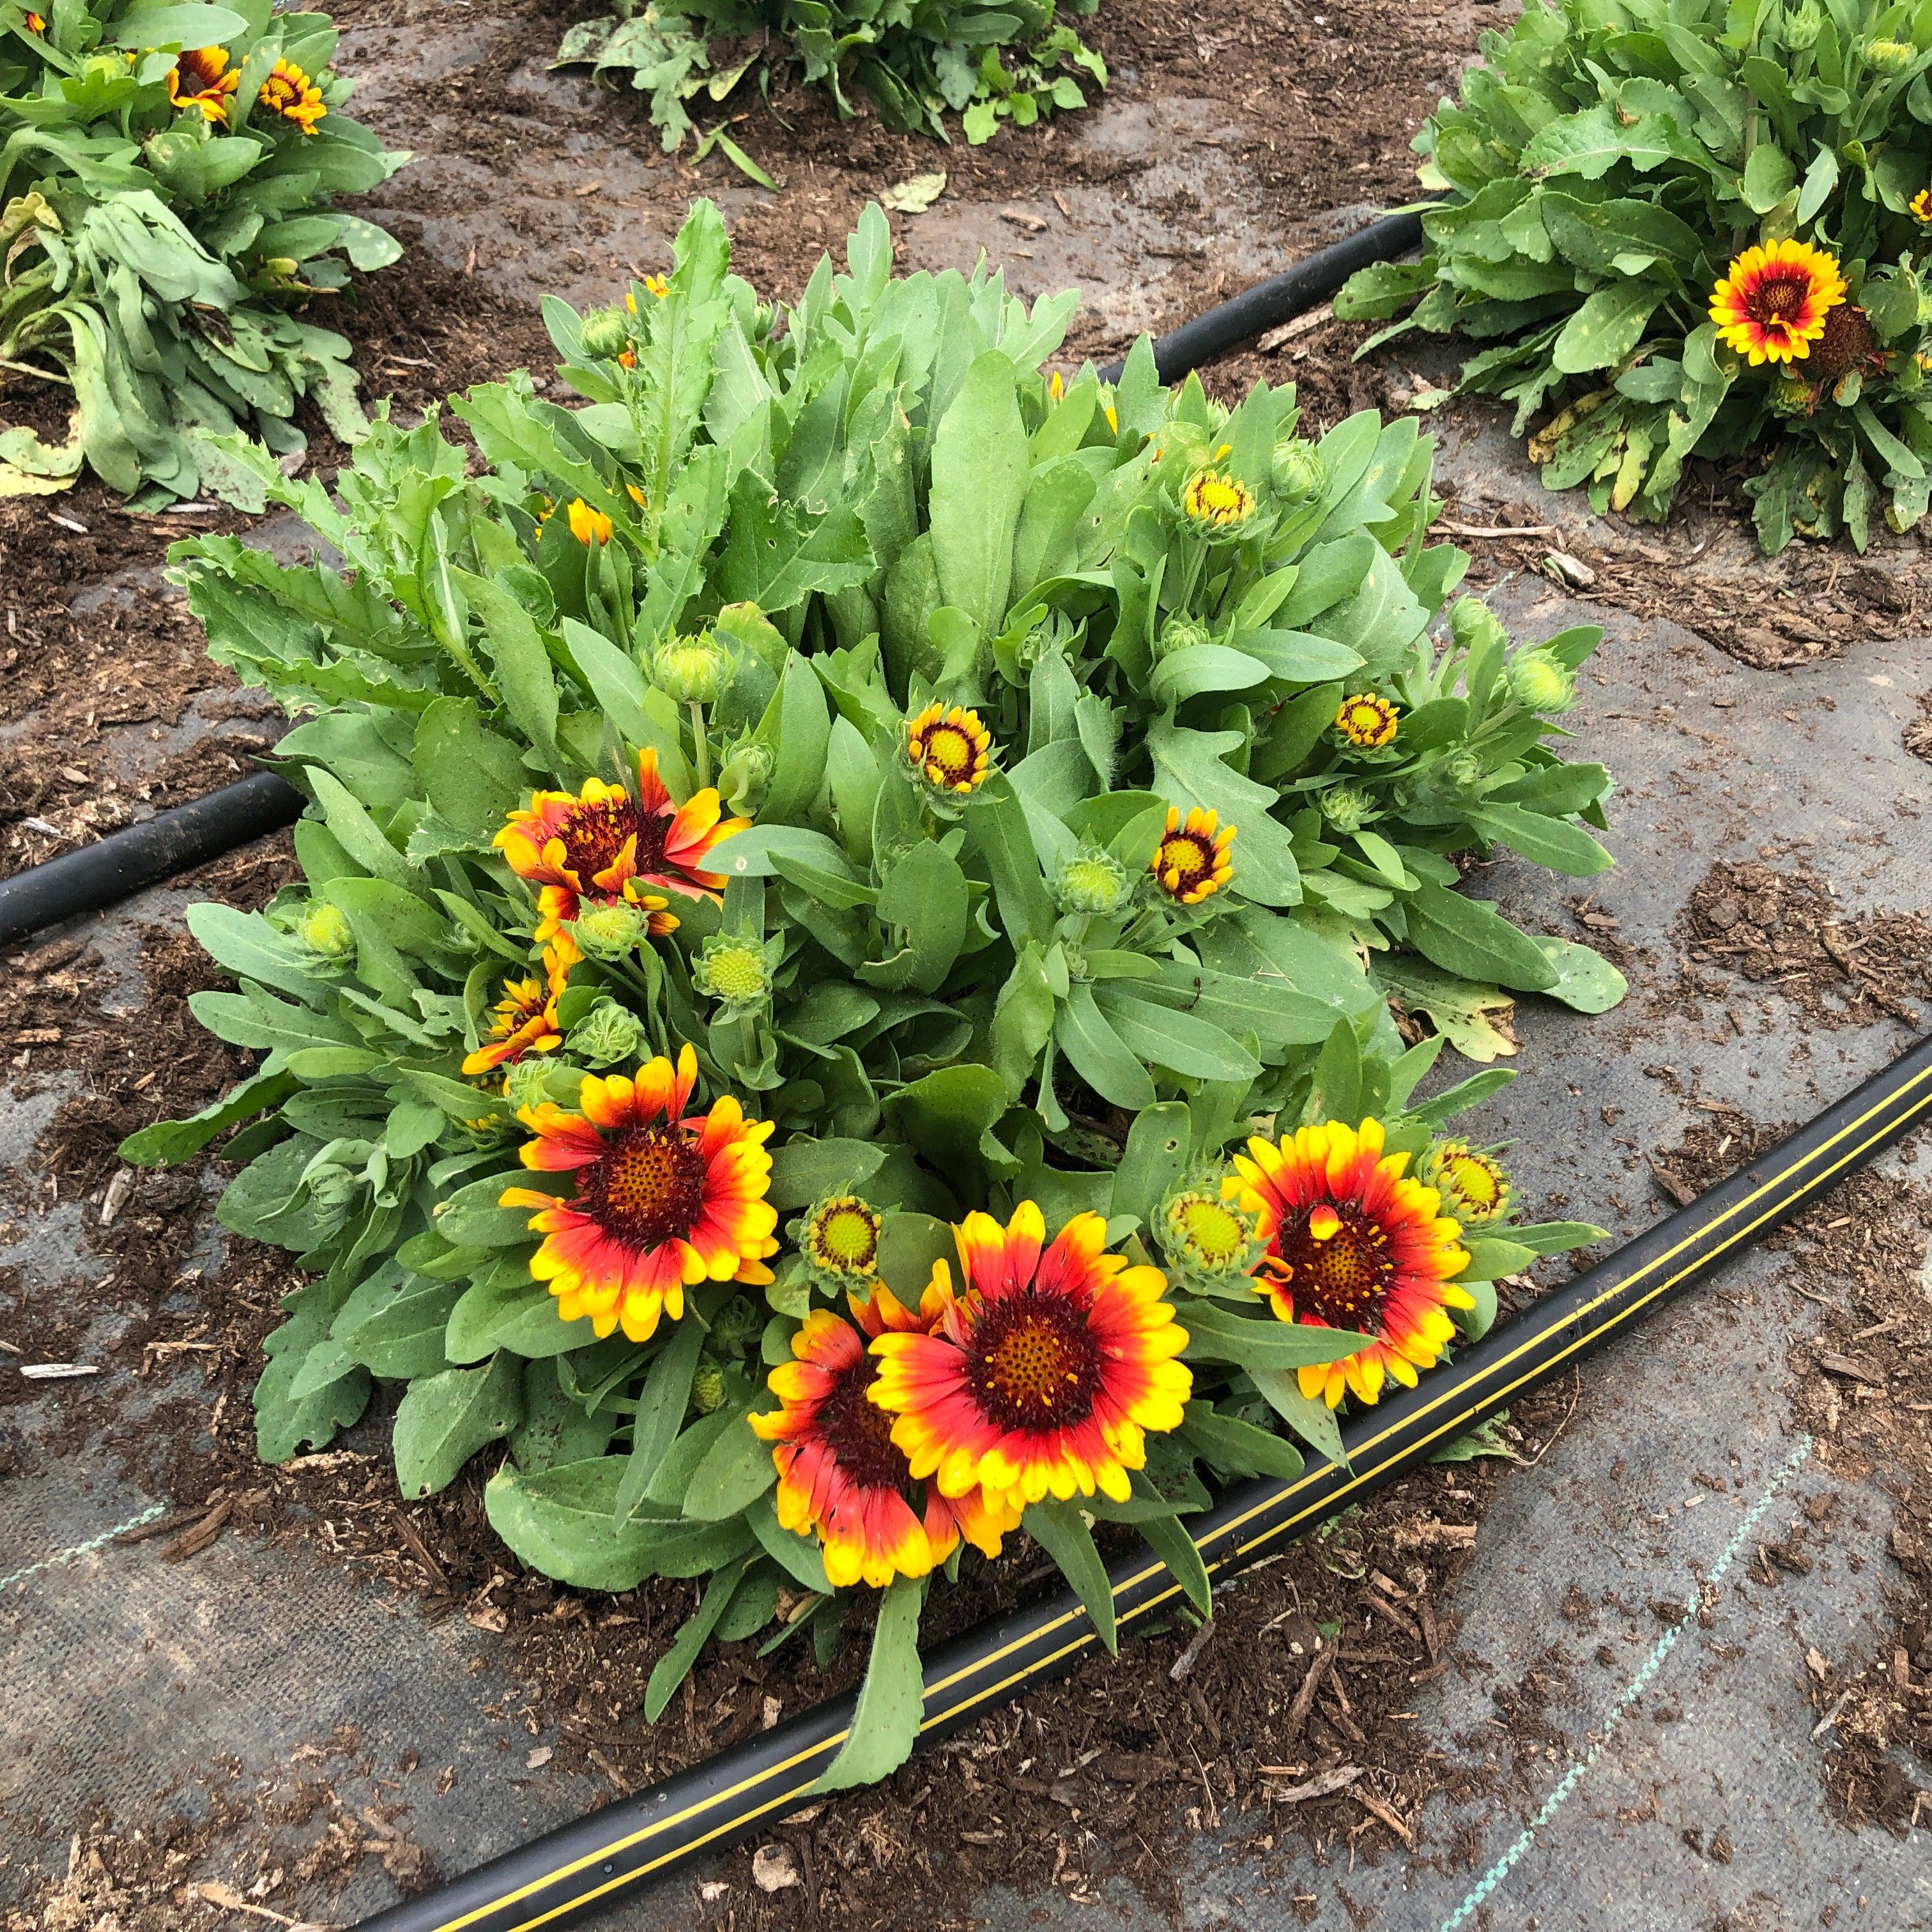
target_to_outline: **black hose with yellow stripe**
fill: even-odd
[[[1356,1417],[1344,1430],[1348,1469],[1315,1462],[1294,1480],[1246,1483],[1189,1524],[1211,1576],[1226,1577],[1399,1475],[1690,1286],[1932,1114],[1932,1040],[1923,1042],[1768,1154],[1421,1380]],[[850,1696],[829,1702],[627,1801],[597,1811],[364,1922],[368,1932],[531,1932],[608,1906],[628,1890],[796,1806],[838,1750],[854,1713]],[[922,1742],[933,1739],[1067,1668],[1100,1641],[1078,1598],[1065,1592],[948,1642],[925,1660]],[[1115,1564],[1110,1572],[1118,1623],[1126,1627],[1179,1598],[1180,1585],[1144,1550]]]

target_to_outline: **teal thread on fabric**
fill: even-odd
[[[1697,1603],[1659,1640],[1612,1706],[1599,1738],[1559,1781],[1519,1835],[1472,1888],[1442,1926],[1440,1932],[1456,1932],[1498,1888],[1611,1742],[1624,1716],[1648,1688],[1677,1642],[1742,1550],[1784,1486],[1809,1456],[1814,1444],[1806,1435],[1741,1523],[1704,1580]]]
[[[156,1503],[122,1523],[108,1529],[80,1544],[47,1556],[0,1579],[0,1594],[38,1574],[61,1566],[82,1556],[92,1552],[132,1529],[144,1526],[163,1514],[165,1505]]]

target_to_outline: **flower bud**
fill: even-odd
[[[734,814],[751,815],[761,805],[776,764],[775,755],[769,744],[748,731],[726,748],[719,766],[716,787],[724,805]]]
[[[1334,832],[1345,836],[1358,832],[1376,815],[1372,802],[1368,795],[1354,786],[1340,784],[1326,790],[1320,796],[1319,805],[1322,814]]]
[[[849,1192],[824,1197],[789,1232],[800,1253],[824,1285],[834,1290],[864,1287],[877,1280],[879,1247],[883,1229],[883,1216],[862,1198]]]
[[[1824,15],[1816,0],[1802,0],[1802,4],[1786,9],[1780,23],[1780,35],[1786,46],[1796,52],[1809,51],[1816,44],[1823,26]]]
[[[354,1202],[361,1177],[356,1172],[341,1165],[330,1163],[311,1170],[306,1177],[309,1199],[319,1210],[332,1214],[346,1215]]]
[[[1210,626],[1197,617],[1184,614],[1177,614],[1168,617],[1162,624],[1156,640],[1156,656],[1163,659],[1180,650],[1211,642]]]
[[[601,1066],[642,1057],[646,1042],[645,1028],[633,1012],[617,1002],[607,998],[600,1000],[570,1031],[568,1042],[572,1051],[592,1066]]]
[[[1868,64],[1881,73],[1899,73],[1910,65],[1917,56],[1917,50],[1911,43],[1888,39],[1875,39],[1866,44],[1862,51]]]
[[[1207,1281],[1238,1277],[1247,1273],[1256,1259],[1258,1234],[1254,1216],[1244,1211],[1220,1180],[1211,1174],[1188,1181],[1168,1197],[1156,1210],[1152,1232],[1166,1258],[1184,1278]]]
[[[1472,792],[1480,787],[1490,776],[1488,767],[1480,754],[1466,746],[1452,754],[1444,762],[1442,770],[1448,787],[1459,792]]]
[[[711,1339],[718,1348],[730,1352],[742,1347],[759,1335],[766,1318],[764,1312],[742,1294],[732,1296],[712,1322]]]
[[[1507,634],[1500,621],[1487,606],[1478,598],[1466,596],[1458,599],[1449,612],[1449,627],[1454,644],[1466,652],[1472,652],[1482,644],[1507,644]]]
[[[770,1000],[775,970],[782,956],[782,941],[760,942],[748,937],[719,933],[708,938],[692,969],[692,985],[698,992],[720,1003],[722,1018],[736,1017],[763,1009]]]
[[[715,702],[725,680],[729,665],[726,652],[710,631],[693,637],[671,636],[652,654],[652,681],[674,701],[682,704]]]
[[[505,1070],[502,1092],[505,1098],[515,1110],[537,1106],[548,1097],[548,1080],[554,1064],[544,1057],[532,1055],[510,1064]]]
[[[1227,541],[1239,538],[1252,519],[1257,506],[1254,494],[1244,484],[1210,467],[1196,472],[1183,490],[1180,502],[1183,514],[1190,527],[1216,540]]]
[[[585,315],[580,325],[580,340],[585,355],[596,360],[614,360],[629,344],[629,331],[624,311],[613,307],[592,310]]]
[[[1107,917],[1123,911],[1131,900],[1136,881],[1121,862],[1104,848],[1084,843],[1061,868],[1055,891],[1060,910],[1064,914]]]
[[[1444,1142],[1432,1147],[1424,1156],[1418,1178],[1442,1194],[1443,1210],[1466,1226],[1484,1225],[1499,1220],[1510,1208],[1510,1188],[1505,1170],[1490,1154],[1473,1149],[1460,1139]]]
[[[337,906],[321,902],[310,902],[298,916],[295,932],[302,942],[326,959],[345,961],[356,952],[356,942],[348,918]]]
[[[691,1403],[700,1416],[712,1414],[722,1405],[725,1396],[725,1381],[722,1366],[710,1354],[700,1354],[692,1378]]]
[[[1271,475],[1276,490],[1287,500],[1298,501],[1318,496],[1326,485],[1326,470],[1315,445],[1306,439],[1292,436],[1277,443],[1274,453]]]
[[[1570,710],[1576,700],[1574,674],[1549,650],[1541,646],[1517,652],[1508,664],[1505,672],[1509,689],[1516,700],[1534,711],[1557,715]]]
[[[627,901],[614,901],[592,907],[580,914],[570,930],[579,950],[588,958],[608,964],[618,962],[630,956],[638,948],[648,930],[648,917],[642,910]]]

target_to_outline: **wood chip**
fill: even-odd
[[[1558,526],[1549,525],[1512,526],[1474,525],[1441,518],[1432,527],[1435,530],[1456,536],[1488,539],[1545,536],[1555,534]]]
[[[159,1555],[166,1561],[182,1561],[199,1553],[216,1540],[233,1509],[236,1499],[225,1496],[195,1524],[161,1548]]]
[[[1291,1742],[1298,1737],[1312,1708],[1322,1678],[1334,1660],[1333,1648],[1324,1648],[1316,1652],[1309,1665],[1291,1706],[1282,1733],[1283,1741]]]
[[[1412,1830],[1394,1809],[1370,1792],[1358,1787],[1351,1792],[1354,1799],[1396,1834],[1405,1844],[1413,1849],[1415,1842]]]
[[[1291,1805],[1330,1796],[1350,1787],[1364,1774],[1361,1766],[1343,1765],[1319,1772],[1301,1783],[1288,1785],[1271,1784],[1266,1793],[1270,1802]]]
[[[23,1364],[19,1371],[25,1378],[38,1381],[52,1381],[92,1376],[101,1372],[97,1365],[49,1362]]]
[[[1170,1668],[1169,1675],[1171,1681],[1180,1682],[1190,1674],[1214,1630],[1214,1618],[1210,1616],[1202,1622],[1185,1648]]]
[[[1823,1372],[1882,1389],[1886,1380],[1883,1371],[1861,1359],[1830,1351],[1821,1351],[1816,1358],[1816,1366]]]
[[[1333,319],[1332,305],[1324,303],[1316,309],[1306,312],[1263,333],[1254,345],[1259,353],[1274,354],[1289,343],[1316,330]]]

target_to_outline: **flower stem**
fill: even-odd
[[[709,748],[703,706],[700,701],[694,699],[689,702],[694,736],[694,759],[698,788],[700,790],[708,789],[711,783]]]

